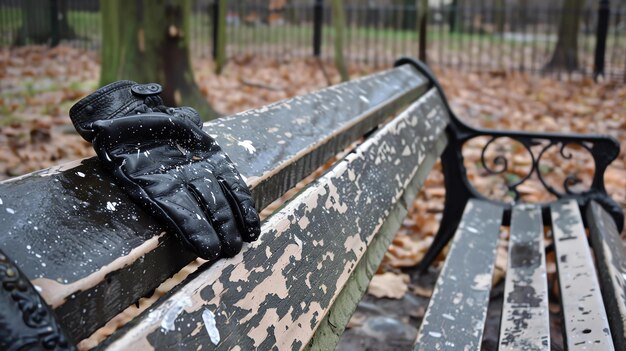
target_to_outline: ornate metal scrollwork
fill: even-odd
[[[490,146],[496,141],[504,137],[502,136],[492,136],[483,147],[480,156],[480,162],[486,172],[490,175],[498,175],[503,174],[509,171],[509,164],[508,160],[505,156],[500,154],[493,158],[492,163],[499,168],[497,169],[492,168],[487,161],[486,153]],[[530,178],[537,168],[537,160],[532,150],[534,143],[530,143],[525,140],[519,140],[520,143],[531,157],[531,168],[528,173],[516,181],[512,182],[506,184],[509,191],[514,194],[514,201],[519,201],[521,196],[517,188],[520,185],[524,183]]]
[[[68,340],[56,320],[53,312],[41,297],[29,281],[17,267],[4,253],[0,251],[0,312],[0,349],[8,351],[35,350],[52,350],[57,351],[76,349]]]
[[[480,155],[480,163],[487,175],[500,175],[509,172],[509,161],[504,154],[499,154],[488,160],[487,151],[494,142],[502,138],[510,138],[513,142],[517,142],[523,146],[527,155],[531,157],[530,168],[525,175],[514,181],[508,181],[506,185],[509,191],[513,194],[513,202],[520,202],[521,196],[517,188],[536,175],[537,179],[548,192],[558,198],[562,198],[568,196],[583,196],[589,192],[600,191],[600,189],[593,189],[590,187],[586,190],[574,190],[572,187],[584,182],[575,174],[568,174],[561,185],[563,190],[561,191],[548,181],[541,170],[541,165],[547,152],[555,147],[559,147],[559,154],[563,160],[573,160],[573,155],[567,148],[573,145],[578,146],[585,150],[593,158],[596,163],[603,164],[602,159],[607,155],[599,155],[593,148],[593,142],[589,142],[585,140],[562,140],[553,137],[535,136],[530,134],[523,136],[517,135],[513,136],[505,135],[489,135],[490,139],[483,145]],[[486,136],[481,134],[476,136]],[[532,149],[539,147],[539,149]]]
[[[434,259],[452,237],[462,215],[465,205],[470,198],[477,198],[499,203],[505,208],[503,225],[508,225],[513,204],[489,199],[475,189],[468,179],[462,151],[465,142],[478,137],[486,137],[490,139],[483,148],[480,158],[484,169],[489,174],[502,174],[509,169],[509,161],[502,154],[493,158],[491,167],[486,161],[486,149],[498,139],[509,138],[522,144],[531,156],[531,163],[529,172],[520,178],[507,184],[508,189],[513,193],[514,203],[521,199],[517,188],[536,173],[540,182],[547,191],[559,198],[575,198],[582,209],[592,200],[601,204],[614,219],[619,231],[624,227],[624,214],[622,208],[607,194],[604,183],[604,173],[611,162],[618,157],[620,148],[618,141],[609,136],[547,133],[532,133],[483,129],[471,127],[459,120],[451,109],[440,84],[435,76],[425,64],[412,58],[402,58],[396,61],[395,66],[407,64],[412,66],[427,78],[438,92],[450,118],[450,122],[447,128],[448,136],[448,144],[441,157],[446,193],[442,224],[432,244],[418,268],[423,271]],[[560,191],[546,181],[540,170],[540,165],[546,153],[555,146],[560,146],[559,154],[566,160],[571,159],[573,155],[566,150],[569,145],[578,145],[587,150],[593,158],[595,165],[595,171],[591,184],[587,190],[575,191],[572,187],[581,181],[574,175],[567,175],[563,182],[563,191]],[[550,224],[549,204],[541,204],[545,224]],[[533,153],[533,147],[541,149]]]

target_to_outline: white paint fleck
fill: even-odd
[[[220,336],[219,331],[216,326],[215,316],[211,311],[205,308],[202,314],[202,318],[204,322],[206,329],[212,343],[216,346],[220,341]]]
[[[106,208],[111,211],[116,211],[116,206],[119,204],[116,202],[107,202]]]
[[[167,310],[164,314],[161,323],[161,328],[167,331],[171,331],[175,330],[175,322],[178,317],[185,307],[190,307],[192,304],[190,298],[184,298],[175,301]]]
[[[0,197],[0,205],[4,204],[3,203],[2,199]]]
[[[430,330],[429,335],[436,338],[440,338],[442,335],[442,334],[438,332],[431,331]]]
[[[76,172],[77,175],[84,178],[85,176],[86,175],[82,172]]]
[[[442,313],[442,317],[443,317],[450,320],[454,321],[455,319],[455,317],[449,314],[444,313],[443,315]]]
[[[303,244],[303,243],[300,238],[298,238],[295,234],[294,236],[294,240],[295,240],[297,245],[301,248],[302,248]]]
[[[6,212],[8,212],[10,214],[15,214],[15,210],[14,210],[11,208],[6,208]]]
[[[476,228],[467,226],[466,225],[465,229],[470,232],[475,233],[479,233],[479,232]]]
[[[271,250],[269,246],[270,245],[266,246],[266,257],[269,258],[272,256]]]
[[[477,290],[489,290],[491,286],[491,283],[492,279],[490,274],[485,273],[483,274],[479,274],[475,276],[473,282],[472,289]]]
[[[456,305],[460,303],[463,297],[463,294],[461,292],[457,292],[453,298],[453,299],[452,303]]]
[[[248,140],[245,140],[238,142],[238,145],[243,147],[248,153],[253,154],[255,151],[256,153],[256,148],[252,145],[252,141]]]
[[[409,145],[406,145],[401,154],[403,156],[410,156],[412,154],[410,149]]]

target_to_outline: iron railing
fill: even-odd
[[[568,12],[563,10],[561,1],[517,1],[429,0],[425,58],[432,64],[468,70],[513,71],[544,73],[558,40],[559,19]],[[291,0],[287,1],[240,0],[227,2],[226,49],[228,57],[248,55],[282,58],[316,56],[326,59],[334,58],[334,33],[329,0]],[[421,14],[414,1],[380,1],[344,0],[347,22],[343,52],[347,62],[386,66],[399,56],[420,56],[418,20]],[[43,43],[50,45],[62,44],[95,51],[100,48],[102,27],[98,0],[0,0],[0,48],[39,42],[24,35],[26,20],[37,17],[38,26],[30,26],[31,30],[48,33]],[[607,78],[626,82],[626,5],[623,1],[595,0],[587,3],[581,12],[577,42],[578,68],[572,73],[584,76],[603,75]],[[191,21],[192,52],[194,56],[210,57],[214,51],[214,37],[217,29],[213,17],[217,0],[194,0]]]

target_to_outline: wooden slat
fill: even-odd
[[[597,278],[578,205],[575,200],[563,200],[550,205],[560,289],[566,340],[568,350],[613,350],[613,344]]]
[[[166,234],[157,222],[128,199],[94,158],[41,171],[0,183],[0,248],[9,255],[34,282],[47,302],[54,307],[56,313],[74,340],[80,340],[142,296],[149,294],[158,285],[194,258],[174,237]],[[263,208],[332,156],[424,92],[427,86],[425,79],[408,65],[329,88],[316,93],[291,99],[208,123],[204,129],[216,138],[247,179],[259,208]]]
[[[621,350],[626,350],[626,252],[616,225],[612,217],[597,203],[592,201],[586,210],[586,217],[589,228],[589,233],[596,260],[596,264],[598,269],[603,299],[611,329],[611,332],[616,349]]]
[[[479,350],[487,311],[497,248],[503,211],[501,207],[486,201],[470,200],[467,205],[437,282],[417,338],[415,350],[438,350],[451,349]]]
[[[384,226],[388,220],[395,221],[395,228],[400,224],[396,211],[405,212],[415,191],[405,198],[405,189],[421,182],[428,172],[421,168],[433,166],[433,158],[426,162],[428,155],[441,152],[445,135],[445,111],[437,94],[431,91],[365,142],[303,191],[293,200],[263,223],[261,238],[234,258],[220,261],[179,286],[176,291],[145,312],[111,337],[103,347],[111,350],[168,349],[172,344],[182,349],[238,349],[285,350],[300,349],[307,345],[314,333],[354,274],[364,274],[358,264],[366,255],[369,246],[383,230],[388,239],[392,228]],[[379,257],[387,245],[376,245]]]
[[[504,301],[499,338],[500,350],[550,350],[550,333],[546,269],[543,239],[543,229],[542,216],[540,207],[533,205],[518,205],[513,208],[511,223],[509,249],[504,296]]]
[[[390,211],[390,215],[368,247],[366,252],[357,265],[353,273],[320,324],[305,350],[328,350],[333,349],[340,339],[351,317],[367,288],[372,277],[379,267],[380,263],[399,227],[406,217],[413,200],[421,187],[428,174],[444,149],[446,141],[441,138],[435,151],[426,154],[423,164],[413,181],[406,188],[402,199]]]

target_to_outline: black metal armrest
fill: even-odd
[[[432,85],[437,89],[450,117],[448,128],[448,144],[441,157],[446,193],[444,210],[440,228],[431,247],[419,267],[424,270],[453,235],[468,199],[477,198],[498,203],[505,207],[503,225],[509,225],[512,206],[521,199],[517,188],[535,174],[546,190],[558,198],[575,198],[582,210],[593,200],[599,203],[614,219],[619,231],[622,231],[624,224],[624,214],[621,206],[614,201],[606,191],[604,180],[604,174],[608,166],[619,156],[620,144],[614,137],[600,135],[545,133],[484,129],[471,127],[460,120],[451,109],[440,83],[428,67],[422,62],[412,58],[402,58],[395,62],[395,66],[409,64],[429,79]],[[526,175],[507,184],[508,189],[513,196],[513,202],[496,201],[486,197],[474,188],[467,176],[462,150],[465,143],[477,137],[486,137],[488,140],[481,150],[480,163],[489,175],[506,173],[509,169],[509,163],[505,155],[499,155],[490,160],[491,164],[486,161],[486,150],[498,139],[509,138],[521,144],[527,151],[531,158],[530,169]],[[567,175],[562,185],[562,191],[547,182],[540,170],[540,166],[547,151],[557,147],[563,160],[571,159],[572,155],[567,149],[574,145],[581,147],[588,151],[594,160],[595,168],[592,182],[588,189],[576,191],[571,187],[581,181],[574,175]],[[549,202],[541,205],[545,224],[550,225]]]

